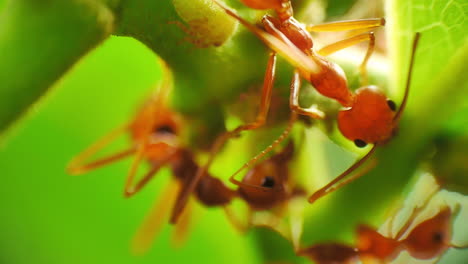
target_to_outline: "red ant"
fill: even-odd
[[[72,174],[80,174],[119,160],[131,155],[136,154],[125,183],[124,196],[129,197],[140,191],[163,166],[169,166],[180,186],[176,200],[189,195],[188,188],[200,166],[195,163],[192,153],[182,146],[181,135],[183,124],[182,118],[167,106],[167,100],[172,83],[171,70],[163,63],[164,77],[156,96],[141,109],[133,120],[126,125],[112,132],[73,159],[68,166],[68,171]],[[241,182],[236,183],[240,187],[236,190],[232,190],[227,187],[218,179],[208,175],[199,181],[195,189],[195,194],[199,201],[206,206],[225,206],[231,202],[232,198],[238,196],[246,202],[252,210],[267,210],[281,203],[291,196],[287,182],[288,176],[287,163],[292,158],[293,146],[291,142],[283,151],[260,164],[249,171]],[[128,149],[94,161],[86,162],[91,156],[109,144],[119,135],[125,131],[129,132],[133,143]],[[151,168],[137,183],[133,184],[138,167],[143,159],[148,161]],[[182,209],[175,206],[172,211],[171,219],[182,214]],[[175,193],[174,188],[169,188],[163,196],[165,197]],[[259,186],[272,192],[268,192],[254,188]],[[168,199],[164,199],[163,205],[167,206]],[[153,225],[154,219],[148,222]],[[184,227],[183,223],[178,225]]]
[[[161,83],[154,97],[145,104],[133,120],[102,138],[74,158],[69,164],[67,171],[71,174],[81,174],[132,155],[136,155],[135,156],[127,177],[124,189],[124,196],[130,197],[139,191],[158,171],[163,166],[171,163],[180,155],[181,145],[180,135],[183,122],[181,117],[167,106],[167,100],[172,83],[172,75],[169,67],[162,62],[165,79]],[[86,162],[86,160],[106,146],[124,132],[129,132],[132,142],[131,146],[127,149],[91,162]],[[151,168],[134,186],[133,182],[138,168],[143,159],[148,161]]]
[[[451,243],[451,232],[452,218],[457,215],[458,207],[454,210],[447,206],[442,207],[437,214],[423,221],[410,230],[419,212],[425,208],[428,204],[426,201],[426,205],[420,208],[415,208],[408,219],[395,237],[382,235],[373,228],[366,225],[360,225],[357,229],[357,242],[355,247],[338,243],[330,243],[318,244],[298,251],[298,255],[307,257],[316,262],[321,264],[336,263],[352,263],[359,258],[365,263],[368,263],[364,260],[376,260],[386,263],[395,259],[401,251],[406,250],[413,258],[421,260],[440,259],[448,248],[464,249],[467,246],[458,246]],[[405,233],[409,233],[406,237],[402,238]]]
[[[293,149],[293,145],[291,142],[283,151],[260,163],[249,171],[244,177],[242,181],[237,183],[240,186],[235,190],[230,189],[223,184],[220,180],[208,174],[200,180],[195,189],[194,195],[200,203],[207,207],[224,207],[227,217],[235,227],[244,232],[252,223],[251,215],[253,211],[259,211],[268,210],[278,207],[293,196],[297,194],[299,190],[292,190],[288,181],[288,169],[287,164],[292,157]],[[137,233],[134,242],[134,247],[137,252],[143,252],[147,250],[153,238],[163,222],[165,213],[169,210],[168,201],[172,200],[175,192],[178,197],[187,193],[188,184],[195,175],[198,167],[194,160],[192,153],[186,150],[182,150],[179,156],[171,165],[172,172],[179,184],[179,189],[176,189],[171,185],[155,205],[145,221]],[[234,197],[238,197],[245,201],[249,207],[249,223],[243,224],[237,220],[227,206],[228,206]],[[179,239],[185,232],[189,214],[187,210],[183,212],[176,212],[181,216],[176,226],[176,240]],[[172,209],[172,216],[178,209],[175,205]],[[266,191],[257,188],[260,187],[265,188],[272,191]],[[183,232],[177,232],[180,228]]]
[[[371,29],[385,25],[385,19],[373,19],[337,22],[305,27],[293,18],[291,5],[289,0],[272,0],[268,1],[252,0],[242,0],[247,6],[258,9],[272,9],[276,11],[278,18],[264,16],[262,22],[266,32],[252,25],[218,1],[213,0],[230,15],[236,19],[256,35],[273,50],[281,54],[296,68],[291,84],[290,107],[293,112],[319,119],[323,117],[323,113],[313,107],[306,109],[300,107],[298,101],[301,84],[300,75],[307,80],[322,94],[338,101],[344,108],[339,111],[337,119],[339,129],[344,136],[353,141],[357,147],[363,148],[370,142],[374,145],[370,151],[347,170],[331,182],[310,196],[309,202],[312,203],[319,198],[361,176],[363,173],[354,176],[348,180],[343,180],[372,156],[377,145],[386,143],[394,134],[406,104],[409,93],[411,74],[414,61],[414,54],[420,34],[416,32],[404,97],[398,112],[395,103],[387,98],[377,87],[365,85],[367,81],[365,66],[374,48],[374,33],[366,33],[329,45],[316,52],[312,49],[313,45],[312,38],[307,30],[314,31],[333,31],[359,29]],[[348,88],[346,78],[341,68],[335,64],[321,57],[366,40],[369,40],[369,47],[360,68],[364,86],[358,89],[354,93]],[[253,162],[264,155],[270,149],[267,149],[242,167],[239,171],[248,167]],[[274,68],[275,55],[271,55],[267,69]],[[274,70],[270,70],[270,76],[267,80],[274,78]]]
[[[275,76],[276,60],[276,51],[286,57],[296,68],[291,85],[290,101],[290,107],[293,112],[289,125],[277,141],[260,154],[245,165],[230,178],[233,183],[236,174],[260,158],[287,137],[297,114],[306,115],[316,119],[324,119],[324,113],[314,107],[308,108],[302,108],[299,104],[300,81],[299,73],[314,85],[317,90],[324,95],[338,101],[345,107],[352,108],[353,116],[343,115],[339,119],[344,119],[343,123],[357,115],[362,116],[366,111],[361,109],[369,105],[368,102],[376,97],[374,93],[380,95],[373,87],[366,87],[353,94],[348,88],[346,78],[343,71],[338,65],[326,60],[318,54],[327,55],[360,42],[369,41],[369,48],[361,66],[361,71],[363,78],[363,83],[367,82],[366,64],[374,49],[374,37],[373,33],[362,34],[330,45],[322,49],[317,53],[312,49],[313,43],[311,35],[293,16],[293,12],[290,0],[240,0],[246,5],[255,9],[272,9],[276,11],[278,18],[265,15],[262,21],[267,33],[251,25],[217,0],[212,0],[226,12],[248,28],[269,46],[274,52],[269,57],[262,90],[260,107],[255,121],[241,126],[220,136],[213,145],[210,158],[204,167],[200,169],[189,188],[189,193],[194,189],[197,183],[208,169],[213,160],[216,153],[227,140],[238,135],[243,131],[256,129],[265,124],[270,104],[273,84]],[[384,25],[385,21],[381,19],[364,20],[340,22],[308,27],[312,31],[333,31],[359,29],[373,29]],[[363,140],[370,142],[378,142],[390,132],[385,131],[383,135],[376,136],[368,134],[373,132],[367,132],[356,144],[361,147],[365,145]],[[368,126],[372,125],[375,132],[382,131],[381,127],[388,129],[388,120],[380,119],[376,123],[362,122],[360,126]],[[184,196],[177,203],[177,207],[183,208],[189,196]],[[387,112],[395,111],[385,101],[384,105]],[[382,113],[383,119],[390,114]],[[171,220],[176,221],[177,217]]]

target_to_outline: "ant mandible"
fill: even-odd
[[[382,235],[372,227],[365,225],[359,225],[356,230],[357,236],[356,246],[352,246],[338,243],[326,243],[314,245],[310,247],[298,250],[297,254],[301,256],[305,256],[320,264],[335,263],[354,263],[358,258],[366,264],[366,260],[376,260],[386,263],[395,259],[401,251],[406,250],[411,257],[420,260],[427,260],[437,258],[437,262],[448,248],[464,249],[468,246],[458,246],[450,242],[452,230],[451,229],[453,217],[457,215],[458,207],[453,210],[448,206],[442,206],[437,214],[417,224],[411,231],[410,228],[414,223],[417,216],[427,205],[428,201],[423,207],[415,208],[408,219],[404,224],[395,237]],[[405,233],[409,234],[403,238]]]

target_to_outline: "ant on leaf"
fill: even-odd
[[[304,248],[297,251],[298,255],[307,257],[319,264],[344,263],[355,263],[358,259],[365,263],[387,263],[396,259],[402,251],[407,251],[412,258],[420,260],[427,260],[434,259],[437,263],[449,248],[462,249],[468,248],[468,246],[459,246],[451,243],[453,221],[459,210],[459,205],[453,209],[446,205],[441,206],[436,214],[416,224],[415,224],[417,216],[426,209],[431,199],[439,189],[436,189],[426,200],[423,206],[414,208],[408,218],[395,236],[391,234],[387,236],[382,235],[375,229],[367,225],[359,225],[356,230],[356,243],[354,246],[338,243],[323,243]],[[390,226],[393,222],[394,218],[390,218]]]

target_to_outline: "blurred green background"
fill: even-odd
[[[172,229],[168,224],[157,237],[151,251],[143,256],[133,256],[130,251],[130,241],[153,201],[167,184],[169,173],[165,170],[146,188],[132,199],[127,200],[122,197],[122,188],[130,161],[123,161],[78,177],[72,177],[65,173],[65,166],[70,159],[98,138],[127,120],[161,78],[161,71],[153,52],[135,39],[123,37],[112,37],[87,55],[53,86],[52,90],[38,103],[28,109],[28,114],[17,123],[0,144],[0,168],[3,188],[0,192],[0,263],[10,264],[37,263],[159,263],[163,262],[186,263],[196,260],[206,263],[262,263],[265,254],[292,256],[292,250],[288,244],[266,232],[258,232],[240,235],[229,225],[220,209],[199,210],[194,219],[194,226],[185,245],[179,249],[172,248],[170,239]],[[314,161],[322,159],[330,175],[337,175],[353,158],[324,138],[323,133],[314,130],[306,132],[312,139],[305,144],[323,144],[324,149]],[[339,16],[349,8],[351,1],[333,1],[333,7],[327,11],[333,16]],[[451,252],[445,263],[464,263],[468,258],[468,252]],[[313,209],[312,215],[317,211],[330,211],[347,206],[342,204],[334,208],[332,200]],[[456,236],[463,241],[463,232],[464,224],[457,224]],[[322,235],[330,231],[321,226],[314,226],[313,229],[322,229]],[[465,209],[458,222],[468,219]],[[335,222],[346,221],[346,219],[331,219],[326,221]],[[350,212],[356,205],[348,203]],[[456,196],[455,200],[462,201],[463,197]],[[5,2],[0,0],[0,11]],[[462,89],[467,84],[461,80]],[[345,162],[337,165],[339,158]],[[428,78],[421,74],[418,79]],[[461,10],[467,10],[465,4]]]
[[[152,250],[144,257],[135,257],[130,252],[130,240],[152,203],[167,181],[168,173],[160,173],[154,182],[134,198],[127,200],[123,198],[123,185],[129,163],[124,161],[80,177],[73,177],[65,173],[65,167],[69,160],[91,143],[132,116],[136,105],[140,104],[160,77],[161,72],[155,56],[148,48],[131,38],[112,37],[76,65],[53,89],[40,104],[33,107],[28,115],[9,136],[8,142],[0,147],[0,165],[4,188],[0,193],[0,202],[2,213],[0,223],[0,263],[159,263],[163,261],[178,263],[192,262],[194,257],[207,263],[221,263],[228,259],[234,263],[257,263],[254,244],[234,230],[225,219],[222,210],[210,210],[196,218],[195,227],[182,250],[174,250],[169,243],[171,228],[167,225],[157,239]],[[127,56],[121,56],[123,50]]]

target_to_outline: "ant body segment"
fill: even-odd
[[[354,263],[358,258],[366,264],[366,260],[376,260],[383,263],[387,263],[395,259],[404,250],[408,252],[411,257],[420,260],[440,259],[448,248],[464,249],[468,246],[458,246],[451,243],[452,223],[453,218],[457,213],[458,207],[453,210],[448,206],[442,206],[437,214],[417,224],[411,229],[419,212],[427,206],[427,200],[425,206],[419,208],[415,208],[409,218],[398,232],[394,238],[392,235],[386,236],[382,235],[372,227],[365,225],[359,225],[356,230],[356,245],[352,246],[338,243],[326,243],[314,245],[310,247],[298,250],[298,255],[307,257],[316,262],[321,264],[336,263]]]
[[[314,107],[306,109],[299,106],[299,95],[301,84],[301,77],[310,82],[318,92],[339,102],[344,107],[339,112],[337,118],[338,127],[343,136],[353,141],[357,147],[365,147],[369,143],[373,144],[371,150],[347,170],[324,187],[320,189],[310,196],[309,201],[311,203],[330,192],[343,186],[362,175],[363,173],[354,175],[348,179],[344,179],[368,160],[374,152],[377,145],[383,144],[390,140],[397,128],[402,113],[405,108],[408,96],[415,51],[420,34],[415,35],[404,97],[400,107],[398,111],[395,103],[387,98],[384,93],[375,86],[367,84],[366,64],[374,49],[374,35],[370,33],[362,34],[327,46],[315,53],[312,38],[307,30],[314,31],[334,31],[360,29],[373,29],[385,24],[385,19],[375,19],[335,22],[306,27],[295,20],[292,15],[292,9],[289,0],[264,1],[256,0],[241,0],[249,7],[260,9],[266,8],[275,10],[277,17],[264,16],[262,22],[266,31],[264,31],[252,25],[223,4],[217,0],[213,0],[230,15],[236,19],[256,35],[274,51],[270,58],[275,56],[275,52],[280,53],[286,59],[296,68],[291,82],[290,103],[290,109],[295,113],[319,119],[323,117],[323,113]],[[365,40],[369,40],[369,47],[360,68],[362,77],[362,87],[353,92],[348,87],[346,78],[341,68],[336,64],[329,61],[322,57]],[[266,150],[239,169],[246,169],[251,163],[264,155]],[[270,73],[274,76],[274,72]]]
[[[238,188],[234,190],[229,188],[220,180],[209,174],[202,178],[197,185],[193,194],[201,204],[207,207],[223,207],[227,216],[230,221],[238,230],[245,231],[248,227],[252,225],[251,213],[255,211],[261,211],[273,209],[279,206],[296,194],[290,187],[288,183],[288,170],[287,165],[292,156],[293,150],[293,145],[291,142],[283,151],[262,162],[247,172],[242,181],[238,183]],[[161,196],[138,231],[135,237],[134,244],[134,248],[139,252],[143,252],[147,250],[153,238],[163,223],[161,220],[169,209],[167,200],[174,200],[174,192],[179,197],[187,193],[187,188],[188,184],[195,175],[198,167],[191,152],[187,150],[182,150],[177,160],[170,165],[174,176],[178,183],[179,188],[172,188],[169,186],[170,191]],[[236,196],[245,202],[249,208],[249,222],[245,225],[234,216],[228,206]],[[179,210],[175,205],[172,209],[172,216],[176,213],[180,215],[180,219],[176,224],[176,228],[181,226],[184,227],[187,221],[187,209],[182,212],[175,212]],[[266,191],[255,187],[262,187],[275,191]]]
[[[336,64],[325,59],[320,55],[327,55],[360,42],[369,40],[369,47],[361,67],[361,71],[363,78],[363,83],[367,83],[367,73],[365,69],[366,64],[374,49],[374,33],[361,34],[325,47],[317,53],[313,49],[313,42],[311,36],[304,26],[293,17],[293,12],[290,0],[241,0],[246,6],[256,9],[274,9],[278,18],[265,15],[262,21],[267,33],[251,25],[217,0],[212,0],[229,15],[233,17],[254,33],[274,51],[269,56],[261,94],[261,101],[256,119],[250,123],[242,125],[222,135],[214,142],[208,162],[199,171],[189,186],[188,193],[194,190],[198,182],[208,170],[217,152],[228,139],[238,135],[243,131],[257,129],[265,124],[270,104],[276,69],[276,56],[277,52],[288,58],[296,67],[291,84],[291,89],[289,102],[292,113],[290,121],[286,129],[274,143],[239,169],[231,178],[231,182],[235,183],[234,176],[262,157],[288,136],[298,113],[317,119],[324,119],[324,113],[314,107],[304,108],[299,105],[299,94],[301,86],[299,74],[311,82],[320,93],[336,100],[346,107],[353,107],[355,102],[362,102],[354,97],[360,97],[361,93],[353,94],[348,88],[347,81],[342,69]],[[357,29],[372,29],[384,25],[385,21],[381,19],[372,19],[368,20],[340,22],[311,27],[308,29],[317,31],[326,30],[331,31]],[[177,206],[181,212],[188,198],[188,194],[177,201]],[[170,221],[175,223],[178,217],[176,214]]]
[[[156,94],[142,107],[133,120],[105,136],[92,145],[87,149],[72,159],[67,168],[68,173],[75,175],[81,174],[119,160],[134,154],[134,158],[125,183],[124,192],[124,197],[130,197],[140,191],[159,170],[163,166],[171,163],[179,157],[182,146],[181,137],[183,122],[182,117],[168,107],[167,102],[169,91],[172,86],[172,73],[165,63],[162,63],[164,72],[164,78],[160,84]],[[130,133],[131,145],[125,150],[112,155],[89,162],[86,162],[89,158],[109,144],[124,132]],[[149,171],[135,184],[133,183],[139,166],[142,160],[146,160],[150,166]]]
[[[148,250],[154,237],[162,225],[165,213],[172,210],[172,216],[176,215],[181,216],[175,228],[174,237],[175,241],[181,241],[187,230],[190,219],[190,210],[183,211],[175,203],[171,210],[168,201],[178,201],[183,196],[189,196],[188,188],[199,168],[195,160],[193,153],[182,145],[181,135],[183,124],[182,118],[168,107],[166,103],[172,82],[170,69],[164,64],[164,78],[155,97],[145,104],[132,121],[99,140],[72,160],[67,168],[70,174],[81,174],[135,154],[125,185],[124,196],[130,197],[138,192],[151,180],[161,167],[168,166],[171,170],[176,184],[169,184],[152,209],[136,234],[133,243],[134,252],[142,253]],[[288,164],[294,151],[292,141],[280,152],[249,170],[241,182],[237,183],[238,189],[230,189],[220,180],[208,174],[197,183],[194,193],[197,200],[206,207],[224,207],[227,216],[234,226],[241,230],[244,230],[253,223],[245,225],[236,219],[227,207],[234,198],[238,197],[247,203],[250,212],[268,210],[280,205],[293,195],[292,191],[288,184]],[[89,158],[109,144],[124,132],[128,133],[132,142],[129,149],[89,162]],[[133,184],[137,169],[142,160],[146,160],[150,164],[150,169],[137,183]]]

